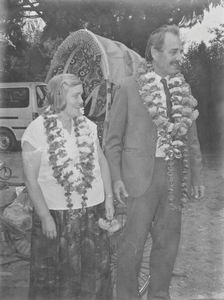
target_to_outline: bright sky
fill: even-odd
[[[193,41],[201,43],[202,39],[206,44],[210,39],[214,38],[212,34],[208,32],[208,29],[211,28],[218,27],[218,25],[223,24],[224,24],[224,7],[219,6],[215,8],[211,8],[209,12],[205,11],[203,21],[200,23],[198,23],[190,29],[181,29],[181,31],[183,35],[184,40],[185,40],[187,45],[189,45],[189,43]]]

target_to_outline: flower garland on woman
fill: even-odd
[[[170,120],[167,115],[167,110],[163,103],[164,92],[162,83],[157,81],[153,67],[151,63],[144,61],[138,67],[136,78],[140,87],[139,92],[144,105],[152,118],[152,120],[157,129],[157,133],[161,137],[159,146],[164,148],[165,158],[168,162],[169,191],[169,200],[172,205],[173,198],[173,172],[174,158],[178,159],[183,158],[182,183],[182,202],[185,202],[187,191],[187,177],[188,161],[187,138],[188,130],[192,124],[193,121],[196,120],[199,114],[195,108],[197,105],[197,100],[192,96],[190,87],[186,82],[183,75],[179,73],[167,76],[167,85],[170,92],[172,107]]]
[[[90,129],[83,114],[73,119],[73,129],[75,133],[77,147],[79,151],[77,160],[75,165],[71,165],[72,161],[65,149],[65,143],[66,141],[62,133],[62,128],[58,125],[57,116],[49,106],[43,114],[44,118],[44,125],[46,130],[47,140],[49,147],[48,151],[49,155],[49,163],[52,167],[53,175],[59,184],[64,188],[67,206],[70,210],[71,217],[72,215],[72,208],[73,206],[71,196],[72,192],[76,191],[82,198],[82,205],[81,214],[85,213],[87,204],[86,203],[87,199],[86,195],[88,189],[92,187],[92,183],[94,179],[93,171],[94,167],[94,144]]]

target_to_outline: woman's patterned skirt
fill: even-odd
[[[41,223],[39,218],[35,212],[33,214],[33,224],[31,240],[30,288],[29,289],[29,300],[68,300],[72,299],[85,300],[107,300],[111,299],[111,284],[110,267],[109,242],[107,232],[99,228],[98,224],[98,220],[102,213],[102,204],[88,208],[86,214],[81,217],[77,215],[71,219],[67,210],[52,210],[50,211],[55,221],[57,230],[57,237],[54,239],[49,239],[42,234]]]

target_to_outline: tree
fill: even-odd
[[[50,36],[53,37],[59,36],[65,38],[71,32],[85,27],[97,34],[123,42],[127,46],[137,51],[144,56],[144,50],[149,33],[159,26],[165,23],[173,23],[177,24],[181,22],[182,26],[191,26],[196,22],[201,20],[203,16],[204,10],[209,10],[209,5],[219,5],[222,1],[214,0],[194,0],[190,1],[186,0],[178,1],[180,0],[140,0],[136,1],[132,0],[115,1],[83,0],[72,1],[50,0],[39,0],[38,10],[43,12],[43,17],[46,24],[43,37],[46,38]]]
[[[16,47],[11,50],[11,55],[7,49],[6,53],[10,55],[16,56],[18,60],[24,60],[28,63],[27,68],[26,77],[34,76],[37,69],[39,73],[44,73],[42,66],[48,65],[59,43],[69,35],[69,33],[85,27],[97,34],[119,41],[144,56],[145,47],[149,33],[162,24],[167,23],[179,23],[183,26],[192,26],[195,22],[200,21],[203,16],[204,10],[208,10],[211,5],[215,6],[223,2],[223,0],[152,0],[106,0],[108,1],[91,0],[1,0],[2,8],[0,11],[0,27],[6,39]],[[41,35],[39,40],[35,38],[32,42],[28,33],[23,30],[27,23],[26,19],[36,19],[41,18],[46,24]],[[37,55],[40,59],[38,59],[40,68],[38,69],[35,61],[31,61],[33,55]],[[30,56],[28,60],[27,55]]]
[[[219,27],[212,30],[215,35],[213,39],[211,40],[209,45],[205,45],[202,41],[200,44],[195,43],[191,45],[185,58],[184,71],[186,79],[191,85],[193,94],[199,103],[198,107],[200,114],[197,124],[203,150],[208,151],[216,152],[223,148],[224,148],[224,136],[223,132],[224,118],[224,101],[223,103],[224,88],[224,24]]]
[[[21,39],[21,28],[23,24],[24,17],[29,18],[42,18],[46,24],[43,35],[43,39],[60,37],[65,38],[71,31],[75,31],[86,26],[92,31],[101,35],[118,40],[124,43],[128,46],[136,50],[143,56],[146,40],[150,32],[163,23],[179,23],[183,26],[191,26],[196,22],[202,19],[204,11],[209,9],[210,5],[215,6],[223,3],[223,0],[162,0],[121,0],[123,1],[113,0],[102,1],[96,0],[7,0],[2,0],[4,9],[1,14],[2,24],[5,32],[17,47],[17,40]]]

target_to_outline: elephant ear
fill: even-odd
[[[84,29],[82,29],[72,33],[64,40],[55,53],[51,63],[51,65],[46,78],[47,83],[51,78],[57,74],[66,73],[71,73],[77,75],[82,82],[84,91],[83,98],[85,102],[86,114],[91,117],[96,118],[105,113],[106,107],[106,80],[109,74],[106,55],[102,47],[93,33]]]

